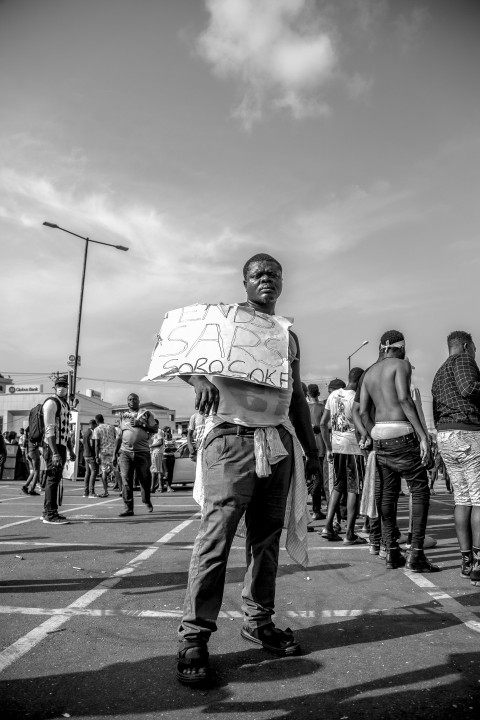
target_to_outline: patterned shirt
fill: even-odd
[[[67,401],[62,398],[56,396],[48,398],[44,403],[43,411],[45,430],[45,442],[47,443],[49,437],[54,437],[56,443],[61,445],[66,446],[70,436],[70,409]]]
[[[480,431],[480,371],[474,359],[467,352],[449,356],[436,374],[432,386],[434,421],[438,431],[445,430],[460,429],[474,431]]]
[[[100,453],[104,456],[113,456],[114,448],[116,439],[116,435],[114,427],[105,423],[96,426],[93,432],[92,439],[97,443],[96,450],[98,456]]]

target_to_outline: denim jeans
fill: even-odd
[[[142,502],[146,504],[150,504],[150,489],[151,485],[150,464],[150,452],[119,451],[118,461],[122,482],[122,492],[125,509],[133,511],[134,506],[133,491],[134,474],[141,487],[141,494]]]
[[[205,480],[205,498],[200,527],[192,553],[182,621],[179,630],[180,637],[198,642],[207,642],[212,631],[216,631],[216,622],[223,598],[228,556],[239,521],[244,513],[246,525],[246,572],[242,594],[245,623],[251,630],[269,624],[274,611],[275,587],[278,564],[279,547],[292,471],[292,438],[286,430],[279,428],[280,437],[289,455],[273,466],[271,475],[262,479],[256,476],[253,436],[224,435],[216,438],[203,450],[203,468]]]
[[[49,445],[45,443],[43,447],[43,456],[46,465],[45,482],[44,510],[43,515],[51,519],[58,514],[58,490],[63,474],[63,467],[66,461],[66,456],[67,448],[57,443],[58,452],[61,458],[61,465],[57,467],[53,467],[53,455]]]
[[[96,478],[98,471],[98,467],[93,457],[84,457],[85,463],[84,491],[85,495],[92,495],[95,491],[95,484]]]
[[[376,487],[376,501],[382,523],[382,533],[387,549],[398,544],[394,536],[394,532],[396,525],[396,511],[402,476],[406,481],[411,494],[412,508],[412,547],[416,549],[423,548],[429,505],[429,499],[430,495],[427,470],[422,464],[420,459],[419,444],[416,435],[412,434],[387,440],[374,441],[373,447],[376,452],[376,464],[379,478]]]

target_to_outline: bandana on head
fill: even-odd
[[[405,341],[403,340],[392,343],[391,344],[389,340],[387,340],[385,344],[381,344],[381,348],[383,349],[387,349],[391,347],[402,348],[406,347],[405,346]]]

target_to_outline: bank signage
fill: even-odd
[[[37,385],[31,384],[13,384],[8,387],[8,392],[11,394],[24,394],[39,393],[43,393],[43,385],[35,384]]]
[[[76,355],[72,354],[68,356],[67,365],[73,367],[75,366],[75,359]],[[77,367],[81,366],[81,357],[79,354],[77,357]]]

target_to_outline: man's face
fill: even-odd
[[[60,397],[67,397],[68,387],[65,383],[55,384],[55,391],[57,396]]]
[[[282,291],[282,274],[280,268],[275,262],[269,261],[258,261],[250,264],[244,283],[248,300],[259,305],[269,305],[274,303],[280,295]]]
[[[127,404],[130,410],[131,410],[135,411],[139,409],[139,399],[138,395],[131,393],[127,398]]]

